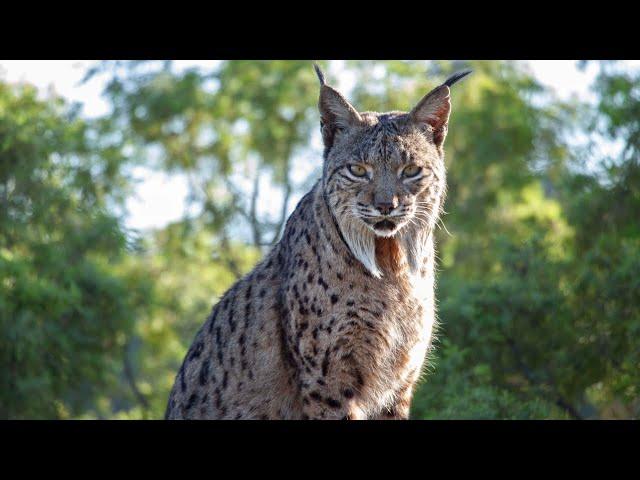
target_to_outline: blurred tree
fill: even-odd
[[[446,207],[453,215],[446,217],[454,238],[444,237],[441,241],[444,270],[440,278],[440,311],[446,343],[433,374],[424,385],[416,411],[425,417],[454,415],[459,418],[472,418],[479,414],[489,418],[537,418],[541,411],[526,406],[544,407],[546,418],[637,417],[639,413],[638,376],[640,369],[638,335],[638,282],[629,273],[638,267],[638,244],[637,133],[637,91],[640,78],[613,70],[608,63],[602,70],[595,86],[599,101],[594,109],[586,105],[566,105],[561,113],[558,102],[538,108],[510,102],[522,118],[514,124],[530,128],[513,137],[503,129],[498,143],[485,150],[483,143],[491,141],[490,131],[483,136],[464,131],[464,122],[473,117],[469,125],[502,125],[493,112],[491,120],[463,113],[451,129],[453,159],[450,163],[451,192]],[[572,155],[565,145],[562,133],[577,127],[583,131],[597,132],[623,144],[618,158],[605,159],[590,145]],[[455,188],[460,170],[470,172],[461,163],[482,164],[482,151],[492,156],[485,165],[483,178],[471,182],[461,178],[471,192],[470,210]],[[458,134],[476,143],[467,159],[463,150],[454,150]],[[496,409],[503,399],[513,395],[520,401],[506,413]],[[502,103],[493,98],[477,105],[489,110]],[[431,389],[449,396],[448,402],[428,396]],[[488,174],[505,168],[498,183],[493,184]],[[464,403],[468,394],[486,405]],[[475,372],[482,366],[485,377],[477,377],[463,372]],[[522,155],[512,157],[513,148],[524,148]],[[496,91],[505,92],[514,84],[513,80]],[[526,99],[520,82],[521,93],[512,98]],[[602,165],[606,168],[588,169],[588,165]],[[579,122],[574,115],[588,112]],[[461,408],[454,414],[451,405]]]
[[[575,174],[568,177],[561,192],[568,218],[575,232],[575,261],[572,267],[571,315],[576,319],[576,333],[583,348],[581,375],[592,379],[587,396],[601,416],[616,418],[638,418],[640,414],[640,301],[640,284],[637,276],[640,266],[640,163],[640,72],[627,69],[618,62],[598,62],[600,71],[594,85],[597,101],[595,108],[585,120],[585,129],[613,144],[614,148],[604,152],[590,145],[591,155],[587,157],[588,162],[580,162],[581,169]]]
[[[0,365],[0,418],[64,418],[82,413],[120,368],[126,343],[138,310],[143,307],[151,285],[146,280],[121,270],[117,265],[127,250],[127,238],[116,217],[106,208],[120,199],[125,179],[119,174],[123,158],[119,136],[103,121],[89,123],[78,118],[77,111],[58,98],[39,101],[34,87],[9,85],[0,82]]]
[[[190,200],[201,208],[201,219],[228,244],[228,225],[243,223],[250,233],[251,242],[258,248],[269,246],[276,242],[289,212],[289,203],[295,186],[292,177],[293,159],[300,149],[307,147],[314,122],[315,100],[318,89],[318,81],[308,61],[230,61],[212,62],[211,72],[193,68],[178,72],[168,62],[104,62],[88,73],[86,80],[99,73],[107,72],[112,76],[104,93],[113,103],[115,120],[137,145],[146,150],[150,165],[187,175],[191,186]],[[282,193],[276,217],[259,211],[261,201],[260,180],[266,176],[270,178],[273,187]]]

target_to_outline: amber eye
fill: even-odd
[[[405,177],[409,178],[417,176],[421,171],[422,170],[420,166],[414,165],[409,165],[403,169],[402,174]]]
[[[366,176],[367,172],[366,168],[362,167],[364,166],[353,164],[351,164],[347,166],[350,172],[350,173],[357,177],[362,177]]]

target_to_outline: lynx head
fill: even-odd
[[[316,64],[316,69],[321,85],[319,105],[324,146],[323,191],[326,202],[352,252],[375,277],[383,275],[376,261],[376,242],[381,238],[394,238],[402,247],[410,268],[415,271],[419,266],[423,246],[437,221],[446,185],[443,144],[446,136],[451,107],[449,87],[471,71],[465,71],[455,75],[426,95],[409,113],[401,112],[359,112],[336,90],[325,83],[324,76]]]

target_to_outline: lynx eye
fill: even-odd
[[[402,174],[404,177],[409,178],[415,177],[422,171],[421,167],[420,167],[416,165],[409,165],[403,169]]]
[[[357,177],[362,177],[366,176],[367,172],[366,168],[362,167],[364,166],[353,164],[349,164],[348,167],[350,173]]]

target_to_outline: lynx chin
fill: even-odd
[[[457,73],[422,98],[409,113],[397,111],[382,113],[357,111],[339,92],[326,83],[323,73],[315,66],[320,83],[319,112],[324,149],[323,176],[301,200],[287,222],[282,239],[251,272],[235,283],[222,297],[196,335],[175,380],[166,411],[166,419],[408,419],[413,390],[431,344],[435,319],[434,296],[434,244],[433,233],[442,205],[446,186],[443,143],[446,137],[451,107],[449,87],[471,71]]]

